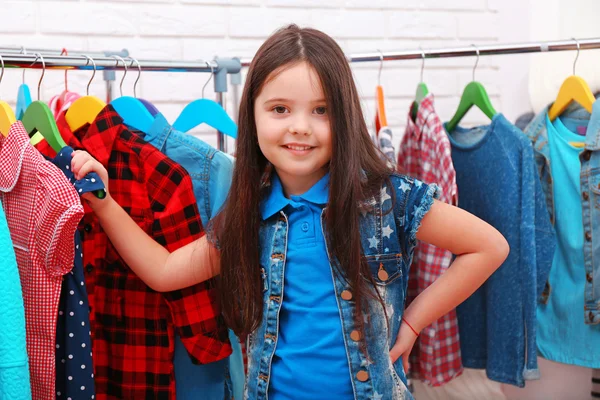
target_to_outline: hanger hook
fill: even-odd
[[[0,62],[2,69],[2,70],[0,74],[0,85],[1,83],[4,75],[5,69],[5,65],[2,57],[0,54]]]
[[[140,81],[141,73],[142,73],[141,66],[138,60],[132,57],[127,57],[127,58],[132,60],[130,67],[132,66],[134,61],[136,62],[138,70],[138,75],[135,81],[133,89],[134,94],[134,98],[137,98],[136,90],[139,79]]]
[[[577,54],[573,64],[573,75],[576,75],[576,64],[579,57],[580,51],[580,45],[579,41],[575,38],[571,38],[576,42],[577,48]]]
[[[34,65],[37,61],[39,59],[41,60],[42,66],[42,73],[39,80],[38,84],[37,93],[37,99],[39,102],[40,98],[41,86],[45,73],[46,65],[45,67],[45,62],[41,53],[33,53],[37,56],[36,57],[34,61],[30,66],[30,67]]]
[[[120,91],[120,95],[122,98],[123,94],[123,83],[126,76],[128,69],[125,60],[121,57],[117,55],[115,55],[111,56],[117,60],[117,62],[116,66],[118,66],[119,59],[123,64],[124,68],[124,73],[119,85]]]
[[[420,45],[419,48],[421,51],[422,61],[420,77],[420,81],[423,82],[424,71],[425,61],[425,53],[421,47]]]
[[[384,56],[381,50],[379,49],[376,50],[380,53],[380,63],[378,73],[378,86],[381,86],[381,77],[383,66]]]
[[[68,72],[68,69],[65,69],[65,74],[64,72],[65,78],[64,76],[65,88],[65,92],[68,91],[68,80],[67,76]],[[60,55],[63,56],[63,55],[68,56],[68,52],[66,48],[63,48]]]
[[[24,67],[22,74],[22,83],[24,86],[25,82],[25,74],[26,70]],[[27,55],[27,52],[24,46],[21,46],[21,52],[23,55]]]
[[[204,94],[206,86],[208,85],[212,78],[214,73],[214,69],[211,63],[210,63],[206,61],[205,62],[210,69],[211,69],[211,73],[209,78],[204,85],[202,89],[202,98],[204,98]]]
[[[92,82],[95,76],[97,67],[95,61],[90,57],[86,55],[83,55],[87,60],[86,66],[88,66],[90,61],[92,62],[93,68],[93,72],[91,77],[87,85],[86,90],[86,96],[89,96],[89,89]]]
[[[475,64],[473,68],[472,76],[472,80],[475,81],[475,71],[478,65],[479,60],[480,56],[480,53],[478,48],[475,44],[471,44],[471,46],[475,47],[476,51],[476,54],[477,58]]]

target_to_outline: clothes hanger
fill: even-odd
[[[419,47],[421,49],[422,57],[422,64],[421,69],[420,82],[417,86],[415,98],[411,106],[411,117],[415,122],[419,106],[424,98],[430,93],[427,86],[424,82],[423,78],[425,61],[425,54],[423,50]]]
[[[130,59],[132,61],[129,67],[130,69],[134,61],[136,62],[138,69],[138,75],[136,80],[134,83],[133,92],[134,90],[134,97],[149,111],[153,118],[159,113],[158,109],[150,102],[146,100],[137,98],[137,95],[136,90],[138,82],[141,76],[141,66],[138,60],[130,56],[126,58]]]
[[[206,87],[212,78],[214,71],[212,65],[206,61],[207,66],[212,70],[209,78],[202,88],[202,98],[191,102],[185,107],[176,120],[173,125],[174,129],[178,130],[182,132],[187,132],[200,124],[204,123],[221,132],[233,138],[237,138],[237,126],[221,105],[214,101],[204,98],[204,92]]]
[[[0,132],[6,137],[12,124],[16,122],[16,118],[14,113],[11,107],[4,101],[0,101]],[[5,67],[4,62],[2,57],[0,55],[0,61],[2,68],[0,75],[0,83],[1,83],[4,75]]]
[[[58,153],[66,144],[62,138],[58,129],[52,113],[48,105],[39,100],[40,96],[41,86],[45,73],[45,63],[41,54],[36,52],[36,57],[34,63],[41,58],[43,69],[38,85],[38,100],[31,103],[24,113],[22,120],[23,125],[31,138],[36,132],[41,133],[53,150]]]
[[[122,57],[114,55],[112,57],[122,62],[124,66],[124,73],[120,83],[120,97],[111,101],[110,103],[118,114],[122,117],[125,124],[135,129],[148,134],[155,118],[152,115],[140,101],[134,97],[128,96],[123,96],[123,83],[128,70],[127,64]]]
[[[574,101],[591,113],[592,111],[592,106],[595,101],[595,98],[588,84],[580,77],[575,75],[576,63],[578,59],[580,50],[580,45],[578,40],[573,38],[577,45],[577,54],[573,66],[573,75],[567,78],[560,87],[559,92],[555,101],[550,108],[548,112],[548,116],[551,121],[554,121],[558,116],[562,114],[567,107]]]
[[[492,119],[497,113],[492,104],[487,92],[481,83],[475,81],[475,71],[479,61],[479,49],[473,44],[476,50],[477,58],[473,71],[473,80],[465,87],[459,103],[458,109],[451,120],[446,125],[446,129],[450,132],[455,128],[466,114],[475,104],[488,118]]]
[[[31,99],[31,95],[29,87],[25,82],[25,68],[22,74],[22,83],[18,89],[17,100],[15,113],[18,120],[22,120],[23,115],[25,111],[32,101]],[[20,52],[25,55],[27,54],[26,48],[22,47]]]
[[[93,72],[86,89],[86,96],[80,98],[75,101],[66,112],[65,117],[67,123],[73,132],[88,124],[92,124],[100,112],[106,107],[106,103],[97,97],[89,95],[89,89],[96,73],[96,65],[93,59],[87,55],[83,55],[87,60],[86,67],[91,62],[93,66]]]
[[[384,97],[383,88],[381,85],[381,75],[383,67],[384,56],[381,50],[377,49],[380,54],[380,64],[378,74],[378,83],[376,87],[376,109],[375,124],[376,136],[378,136],[379,130],[383,127],[388,126],[386,117]]]

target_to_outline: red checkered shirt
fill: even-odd
[[[210,281],[181,290],[165,293],[155,292],[142,282],[127,266],[118,254],[99,224],[96,216],[86,204],[82,226],[84,265],[91,310],[93,353],[97,399],[176,399],[173,360],[175,330],[179,334],[194,363],[206,364],[228,357],[231,352],[227,329],[218,307],[214,283]],[[92,125],[72,133],[62,114],[57,121],[61,134],[69,146],[87,151],[108,169],[110,193],[144,231],[171,252],[204,235],[189,173],[158,150],[127,129],[121,118],[109,104],[100,113]]]
[[[29,144],[29,136],[19,120],[12,125],[6,138],[0,134],[0,193],[16,255],[22,287],[26,321],[26,339],[30,370],[32,400],[46,400],[55,398],[55,350],[56,324],[62,277],[73,268],[74,256],[74,236],[78,225],[85,212],[76,190],[59,168],[44,159],[42,155]]]
[[[451,157],[451,146],[441,121],[435,111],[433,95],[429,93],[421,103],[415,121],[413,121],[409,112],[406,131],[399,149],[398,164],[399,171],[428,183],[436,183],[441,189],[440,200],[453,205],[457,205],[457,191],[456,176]],[[456,310],[452,311],[429,326],[423,329],[411,355],[410,363],[412,377],[419,379],[432,386],[440,386],[460,375],[463,371],[460,347],[458,324]],[[410,271],[407,305],[447,270],[452,260],[452,253],[426,243],[418,242]]]

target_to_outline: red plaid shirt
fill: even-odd
[[[118,254],[99,224],[96,215],[85,204],[85,215],[82,222],[83,258],[91,310],[93,351],[97,399],[176,399],[173,360],[175,330],[177,331],[194,362],[203,364],[213,362],[229,356],[231,352],[227,329],[216,303],[217,299],[213,282],[207,282],[169,293],[158,293],[149,288],[130,270]],[[63,137],[69,146],[87,151],[108,169],[110,194],[144,230],[169,251],[173,251],[204,235],[190,177],[185,170],[125,127],[121,118],[109,104],[97,117],[93,124],[72,133],[62,114],[56,122]]]
[[[451,145],[442,124],[434,108],[433,94],[429,94],[420,104],[415,123],[409,113],[406,131],[399,149],[398,164],[399,171],[428,183],[436,183],[441,189],[440,200],[453,205],[457,205],[457,191],[456,176],[451,157]],[[460,348],[458,323],[455,309],[454,310],[429,326],[423,329],[411,355],[411,373],[414,378],[420,379],[432,386],[440,386],[461,374],[463,369]],[[450,252],[420,241],[415,249],[413,261],[410,271],[407,305],[447,270],[452,260],[452,256]]]
[[[29,136],[20,121],[12,125],[6,138],[0,134],[0,191],[19,269],[25,310],[27,351],[29,359],[32,400],[46,400],[55,398],[55,350],[56,324],[62,277],[74,267],[74,236],[79,222],[85,213],[76,190],[59,168],[44,159],[42,155],[29,144]]]

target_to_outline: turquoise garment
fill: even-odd
[[[197,138],[174,129],[162,114],[158,113],[150,130],[146,134],[140,133],[145,140],[171,159],[185,168],[191,177],[194,191],[203,226],[207,226],[210,219],[216,215],[225,201],[230,188],[234,164],[232,158]],[[221,400],[232,395],[236,399],[243,399],[244,371],[240,344],[237,339],[231,341],[233,353],[228,359],[205,365],[194,365],[178,335],[176,335],[174,357],[177,400],[194,400],[198,398],[198,393],[202,393],[202,398],[208,400]],[[225,380],[227,372],[231,378],[232,393],[225,393],[226,384]],[[230,333],[230,338],[236,337]]]
[[[284,209],[289,217],[287,256],[285,266],[285,280],[280,313],[280,333],[272,363],[269,387],[269,399],[282,400],[354,399],[338,306],[321,223],[321,215],[328,198],[329,173],[304,194],[286,198],[279,178],[274,174],[272,181],[272,189],[261,210],[264,220]]]
[[[559,118],[552,123],[546,116],[546,124],[552,169],[552,176],[556,189],[553,195],[555,211],[555,227],[558,245],[554,257],[549,279],[552,291],[546,304],[540,304],[537,310],[538,332],[538,350],[543,357],[553,361],[593,368],[600,368],[600,325],[585,324],[580,311],[584,309],[584,291],[586,280],[584,264],[584,233],[580,185],[581,164],[579,156],[583,149],[574,147],[568,142],[584,142],[586,137],[573,132],[587,126],[587,121],[579,119]],[[595,115],[591,118],[600,119],[600,115]]]
[[[26,342],[25,319],[22,292],[17,264],[10,235],[3,208],[0,203],[0,277],[0,328],[0,377],[0,399],[23,400],[31,399],[31,393],[28,358],[26,348]]]

